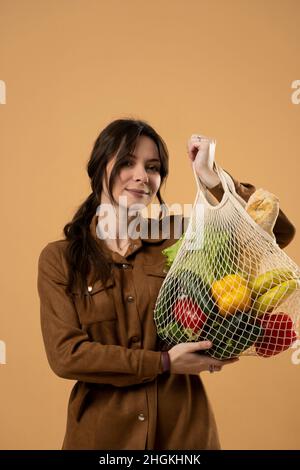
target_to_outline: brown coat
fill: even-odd
[[[139,238],[129,248],[125,256],[113,252],[114,270],[108,284],[109,291],[107,296],[100,281],[96,282],[82,300],[75,288],[72,299],[64,293],[67,282],[67,267],[64,255],[68,241],[60,240],[48,243],[41,251],[38,262],[38,291],[40,298],[42,332],[48,360],[53,371],[60,377],[77,381],[72,390],[69,401],[66,431],[62,449],[162,449],[219,449],[220,445],[214,416],[200,377],[196,375],[174,374],[166,375],[162,373],[160,342],[157,337],[153,316],[153,307],[165,275],[163,249],[174,243],[176,239],[163,239]],[[295,229],[281,211],[275,227],[276,238],[281,247],[286,246],[294,236]],[[235,182],[238,193],[246,200],[255,189],[252,185]],[[91,233],[99,243],[95,231],[97,222],[95,214],[90,225]],[[222,189],[220,184],[211,191],[219,200],[222,195]],[[170,216],[173,224],[176,217]]]

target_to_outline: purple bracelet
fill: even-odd
[[[170,372],[171,365],[170,361],[170,357],[168,351],[162,351],[162,357],[163,373],[169,374]]]

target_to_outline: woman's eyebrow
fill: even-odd
[[[151,157],[153,158],[149,157],[151,158],[147,159],[148,162],[153,161],[161,162],[159,161],[161,160],[157,157]],[[136,158],[136,156],[134,154],[130,153],[127,155],[134,157],[132,158]]]

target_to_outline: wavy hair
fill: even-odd
[[[99,243],[91,236],[89,226],[99,204],[103,185],[103,180],[106,176],[106,165],[116,154],[116,159],[108,182],[106,178],[106,181],[109,197],[116,202],[112,193],[114,182],[120,172],[124,162],[128,157],[128,153],[133,153],[138,138],[143,135],[149,137],[156,143],[161,164],[160,169],[161,183],[156,195],[161,206],[165,204],[160,192],[160,188],[168,175],[168,166],[169,156],[166,144],[160,136],[146,121],[131,119],[117,119],[108,124],[99,134],[94,144],[87,166],[87,170],[92,191],[85,201],[78,208],[71,221],[66,224],[63,230],[65,237],[68,241],[66,252],[66,259],[68,267],[68,285],[66,291],[70,296],[75,285],[79,287],[81,294],[87,291],[86,281],[92,269],[94,279],[101,279],[105,287],[108,279],[111,275],[112,261],[103,247],[103,240]]]

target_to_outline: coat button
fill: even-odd
[[[88,286],[88,292],[91,292],[92,290],[92,286]]]
[[[132,342],[138,342],[140,340],[139,336],[133,336],[132,338]]]
[[[138,419],[141,421],[144,421],[145,419],[145,417],[143,413],[141,413],[138,415]]]
[[[126,269],[130,266],[127,264],[122,264],[122,268],[125,269]]]
[[[127,299],[128,302],[134,302],[134,297],[132,296],[128,296]]]

